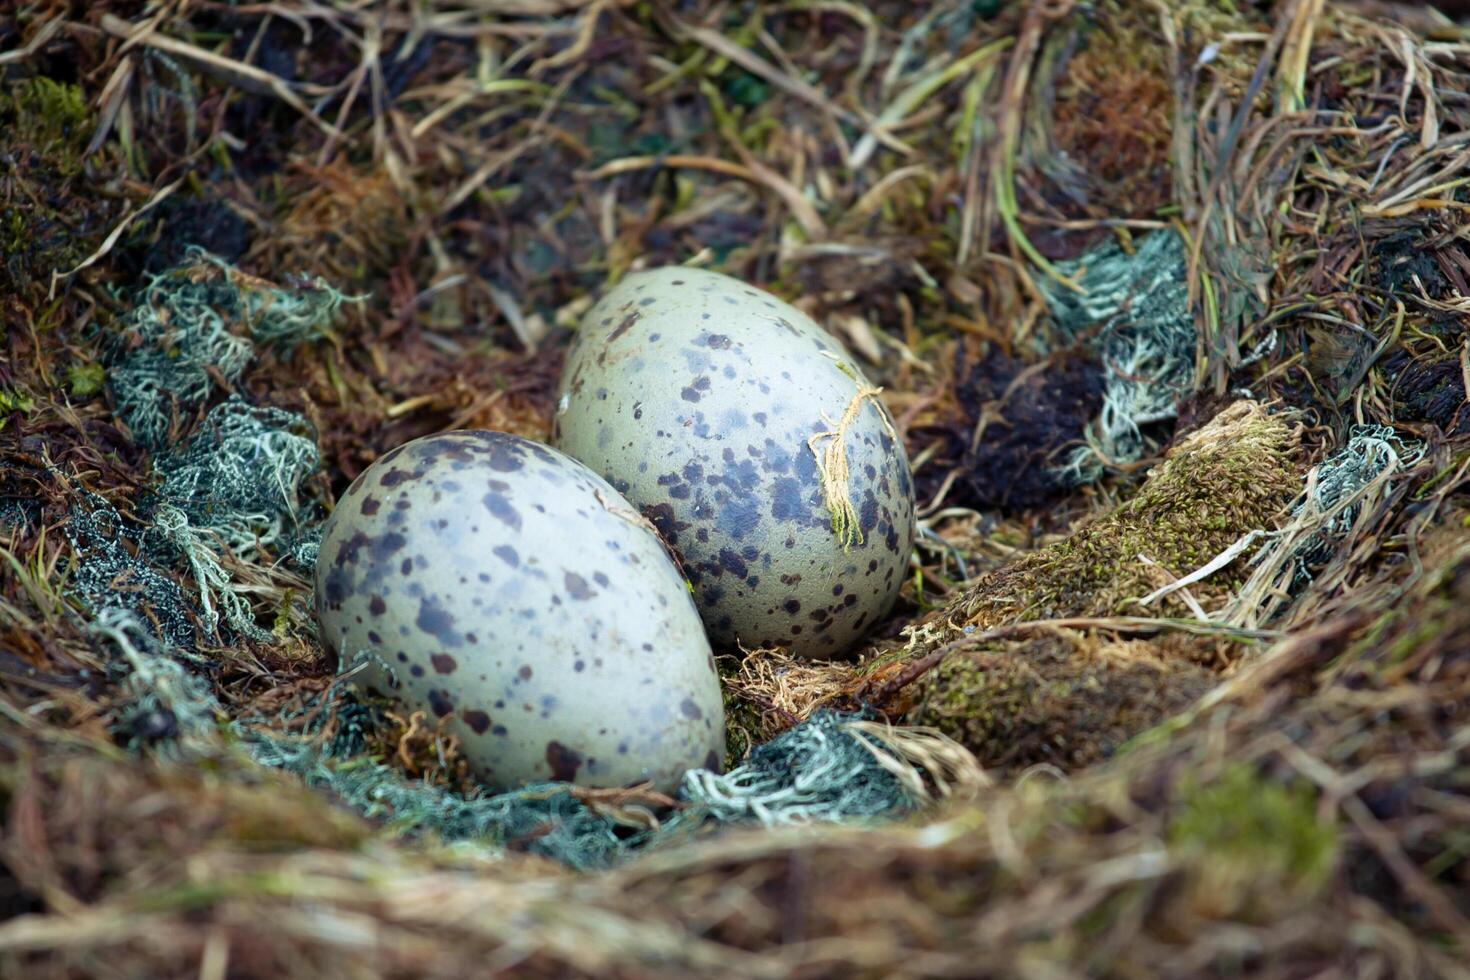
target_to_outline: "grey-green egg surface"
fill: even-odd
[[[913,489],[907,456],[880,401],[865,397],[844,437],[850,476],[846,486],[862,541],[847,545],[835,533],[810,438],[833,428],[858,395],[862,373],[834,339],[794,307],[761,290],[719,273],[673,267],[628,275],[587,313],[563,370],[554,442],[609,480],[653,522],[679,556],[715,645],[782,646],[801,656],[830,656],[848,647],[889,610],[902,584],[915,534]]]
[[[721,768],[724,742],[723,704],[712,652],[688,590],[663,546],[621,495],[589,469],[553,449],[501,432],[455,431],[414,440],[385,454],[355,480],[327,521],[315,574],[315,601],[322,637],[344,667],[362,650],[372,652],[359,683],[445,721],[478,778],[497,789],[554,779],[596,786],[620,786],[651,780],[664,791],[675,789],[688,768]]]

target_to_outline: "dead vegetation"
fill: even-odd
[[[1299,0],[1281,2],[683,3],[570,0],[77,4],[34,0],[0,12],[0,795],[0,974],[23,976],[840,976],[1069,975],[1463,976],[1470,949],[1470,498],[1470,251],[1465,232],[1470,36],[1428,8]],[[247,755],[242,731],[343,743],[426,786],[469,789],[452,745],[421,718],[323,707],[332,674],[313,636],[301,526],[378,455],[409,437],[465,425],[546,437],[565,338],[596,293],[636,263],[694,262],[744,277],[799,302],[863,358],[910,447],[925,531],[902,603],[859,662],[800,664],[775,651],[732,652],[726,670],[731,745],[743,754],[825,707],[936,727],[973,751],[993,783],[898,824],[690,834],[601,873],[577,874],[535,855],[536,826],[495,856],[362,815]],[[218,427],[236,403],[299,414],[321,459],[291,486],[296,503],[227,541],[210,523],[229,501],[168,498],[161,453]],[[1148,235],[1178,235],[1194,362],[1173,411],[1127,416],[1125,397],[1156,368],[1152,347],[1122,365],[1103,333],[1147,344],[1154,311],[1123,302],[1108,326],[1064,331],[1058,310],[1105,244],[1135,257]],[[136,298],[152,276],[177,267],[194,288],[242,290],[210,348],[249,355],[200,361],[201,395],[163,383],[158,446],[129,418],[127,378],[195,363],[181,334],[144,328]],[[637,795],[581,801],[635,828],[669,807]],[[204,552],[159,538],[168,505],[190,514]],[[175,638],[175,671],[143,676],[146,633]],[[293,290],[319,298],[340,290],[334,319],[272,306]],[[1108,411],[1132,426],[1134,458],[1108,457]],[[127,595],[136,621],[99,620],[88,595]],[[155,321],[177,328],[177,308],[157,299]],[[190,259],[199,245],[240,272]],[[1102,479],[1077,480],[1079,451]]]

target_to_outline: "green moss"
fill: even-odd
[[[1024,620],[1119,615],[1192,616],[1187,606],[1173,596],[1146,608],[1136,602],[1159,586],[1158,570],[1139,559],[1141,554],[1180,576],[1199,568],[1251,530],[1270,528],[1301,487],[1294,426],[1253,403],[1241,402],[1225,410],[1212,422],[1182,441],[1129,501],[1053,546],[1031,554],[980,580],[957,604],[947,619],[986,629]],[[934,726],[968,746],[987,766],[1018,766],[1045,761],[1071,769],[1092,763],[1189,706],[1214,684],[1215,676],[1169,644],[1099,649],[1054,637],[1018,642],[980,644],[955,652],[921,679],[910,721]],[[1190,588],[1207,607],[1239,583],[1245,562],[1241,562]],[[934,647],[926,643],[906,655],[922,657]]]
[[[721,687],[724,705],[726,738],[727,768],[734,766],[756,745],[761,742],[762,722],[760,709],[754,704],[738,696],[730,683],[722,683]],[[738,658],[721,656],[716,660],[722,679],[735,675],[739,672],[740,662]]]
[[[1307,784],[1277,782],[1245,764],[1232,764],[1211,781],[1186,780],[1181,786],[1167,834],[1174,855],[1193,867],[1198,895],[1223,912],[1268,917],[1272,905],[1309,898],[1321,888],[1335,864],[1338,851],[1336,827],[1318,819],[1315,790]]]
[[[80,173],[83,161],[81,154],[91,134],[92,122],[86,99],[79,87],[42,77],[21,80],[14,85],[4,102],[0,102],[0,125],[9,126],[7,141],[17,145],[23,145],[50,160],[65,179]]]
[[[1185,575],[1208,562],[1249,531],[1268,528],[1302,486],[1293,426],[1255,404],[1242,401],[1181,442],[1127,503],[1054,545],[1034,553],[981,580],[964,599],[961,608],[967,621],[982,628],[1027,619],[1150,613],[1191,615],[1181,600],[1171,597],[1145,611],[1134,602],[1159,586],[1159,572],[1138,558],[1141,554],[1176,575]],[[1239,562],[1191,589],[1201,601],[1221,596],[1242,581],[1244,562]]]
[[[90,187],[83,191],[84,152],[93,128],[92,117],[80,88],[44,78],[19,80],[0,96],[0,181],[12,181],[15,188],[0,205],[0,290],[20,291],[36,283],[48,284],[51,271],[72,267],[94,249],[104,230],[104,222],[95,217],[107,209],[107,202]]]
[[[75,365],[68,369],[67,375],[70,394],[75,397],[86,398],[93,396],[101,390],[105,380],[105,371],[102,365],[97,363],[89,363],[81,365]]]
[[[0,389],[0,417],[15,413],[26,414],[31,412],[35,406],[34,398],[21,391],[8,389]]]
[[[910,722],[935,727],[971,750],[987,768],[1014,771],[1043,761],[1071,771],[1109,756],[1134,735],[1155,726],[1188,707],[1215,684],[1214,674],[1195,664],[1116,652],[1077,649],[1068,639],[1049,638],[962,651],[947,658],[924,678]]]

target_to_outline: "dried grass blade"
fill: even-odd
[[[0,52],[0,66],[13,62],[22,61],[30,57],[46,45],[59,31],[66,22],[64,14],[57,14],[42,24],[29,41],[19,48],[4,52]]]
[[[338,129],[320,118],[284,80],[271,73],[242,62],[222,56],[154,31],[150,26],[137,42],[195,64],[201,69],[245,90],[264,95],[272,95],[289,105],[329,136],[340,139],[342,135]],[[101,27],[110,34],[131,41],[138,37],[137,26],[112,14],[105,14],[101,20]],[[326,89],[302,86],[303,90],[326,95]]]
[[[187,180],[188,172],[174,181],[154,192],[146,203],[136,210],[125,215],[108,235],[99,248],[75,267],[65,272],[52,271],[49,297],[54,299],[58,283],[93,265],[107,255],[115,246],[122,235],[131,224],[160,204],[177,190]]]

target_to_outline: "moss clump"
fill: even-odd
[[[27,414],[31,412],[35,406],[34,398],[22,391],[0,388],[0,419],[12,413]]]
[[[1159,658],[1143,643],[1107,645],[1049,637],[1037,640],[961,651],[947,658],[925,677],[910,722],[934,727],[967,746],[988,769],[1013,770],[1042,762],[1073,771],[1105,758],[1134,735],[1184,710],[1216,683],[1213,673],[1193,663]]]
[[[105,382],[105,370],[100,363],[85,363],[71,366],[67,371],[68,389],[72,397],[87,398],[100,392]]]
[[[92,126],[92,117],[80,88],[44,78],[31,78],[15,83],[0,99],[0,184],[12,188],[0,201],[0,292],[21,292],[34,283],[48,284],[51,271],[73,267],[95,247],[105,229],[102,217],[108,206],[95,192],[80,193],[85,148]]]
[[[1193,912],[1218,917],[1245,917],[1266,923],[1286,904],[1310,899],[1326,881],[1338,854],[1336,828],[1318,818],[1314,789],[1307,784],[1277,782],[1245,764],[1231,764],[1214,781],[1184,780],[1167,830],[1170,849],[1193,869],[1188,901]]]
[[[1170,151],[1172,136],[1173,96],[1166,68],[1170,55],[1157,27],[1157,14],[1138,8],[1117,9],[1117,4],[1107,4],[1107,14],[1086,27],[1080,49],[1067,59],[1057,79],[1051,133],[1059,151],[1077,167],[1077,180],[1085,182],[1087,203],[1109,214],[1150,214],[1171,201]]]
[[[1163,583],[1157,565],[1181,576],[1201,567],[1249,531],[1268,527],[1299,491],[1301,480],[1295,454],[1298,438],[1295,427],[1254,402],[1238,402],[1179,443],[1131,500],[1057,544],[1029,555],[983,579],[957,603],[952,618],[984,630],[1025,620],[1134,614],[1191,615],[1181,600],[1172,596],[1144,610],[1136,602]],[[1106,645],[1051,635],[1025,642],[977,643],[954,652],[920,679],[910,721],[937,727],[971,749],[989,766],[1019,766],[1043,761],[1073,769],[1107,756],[1128,739],[1184,709],[1212,685],[1215,675],[1176,643]],[[1227,570],[1190,588],[1201,603],[1220,602],[1237,579]],[[910,655],[921,657],[934,646],[928,643]]]
[[[1144,613],[1134,602],[1167,582],[1141,555],[1179,577],[1207,563],[1249,531],[1267,528],[1301,488],[1300,468],[1295,454],[1299,435],[1293,425],[1254,402],[1237,402],[1177,445],[1131,500],[1055,545],[1029,555],[983,579],[966,595],[960,607],[969,623],[983,629],[1017,620]],[[1222,597],[1238,582],[1238,563],[1191,588],[1201,602]],[[1189,616],[1189,608],[1172,595],[1150,610]]]
[[[82,152],[90,135],[91,117],[84,94],[77,86],[61,83],[45,77],[37,77],[18,82],[0,106],[0,122],[9,127],[7,138],[14,145],[23,145],[51,161],[62,178],[75,177],[82,169]]]

